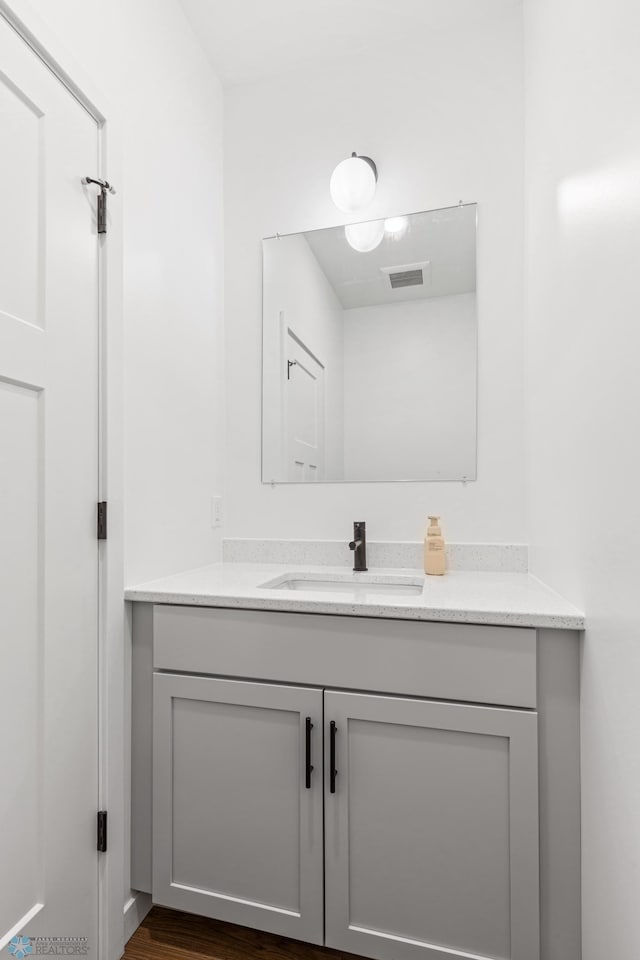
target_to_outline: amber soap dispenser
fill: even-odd
[[[426,575],[444,575],[446,568],[446,563],[445,544],[439,524],[439,516],[429,516],[430,525],[427,528],[424,540],[424,570]]]

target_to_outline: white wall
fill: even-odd
[[[213,561],[220,555],[220,530],[212,530],[210,497],[221,489],[224,422],[222,308],[222,94],[220,86],[177,0],[112,0],[107,8],[97,0],[33,0],[34,7],[61,37],[78,64],[114,105],[122,128],[124,180],[109,205],[113,216],[124,218],[125,449],[125,577],[128,584]]]
[[[528,295],[529,469],[533,571],[586,610],[587,620],[582,669],[583,905],[584,960],[636,960],[640,950],[640,748],[640,650],[637,601],[640,578],[640,509],[638,492],[640,419],[640,288],[637,277],[640,254],[640,56],[640,7],[625,0],[614,0],[605,6],[596,0],[525,0],[526,50],[528,209],[527,276]]]
[[[476,467],[476,386],[477,330],[475,293],[354,308],[344,311],[344,458],[346,479],[474,477]]]
[[[343,451],[343,356],[344,352],[343,309],[335,293],[304,236],[293,235],[266,242],[264,252],[264,330],[263,367],[265,405],[263,421],[263,476],[285,478],[283,439],[283,390],[287,386],[283,366],[287,329],[291,329],[323,365],[325,372],[325,475],[330,478],[342,477],[344,472]]]
[[[228,89],[225,108],[225,254],[228,438],[225,536],[343,538],[355,517],[365,518],[375,539],[420,539],[427,513],[441,513],[447,537],[460,541],[525,541],[522,351],[522,101],[521,18],[517,7],[496,22],[474,30],[425,35],[421,56],[358,58],[348,63]],[[364,213],[370,218],[417,211],[467,200],[479,202],[479,450],[477,483],[385,484],[262,486],[260,480],[261,237],[346,222],[331,203],[327,187],[332,168],[353,150],[374,157],[381,175],[375,201]]]

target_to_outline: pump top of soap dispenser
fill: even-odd
[[[429,516],[430,525],[427,529],[427,534],[431,536],[441,536],[441,530],[439,524],[440,516]]]

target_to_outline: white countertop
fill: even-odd
[[[534,577],[524,573],[453,571],[442,577],[425,577],[420,570],[393,568],[370,568],[368,576],[374,575],[392,580],[402,577],[420,577],[425,583],[419,595],[407,597],[356,597],[342,593],[320,593],[303,590],[265,589],[263,585],[285,575],[316,574],[320,580],[335,575],[341,578],[351,575],[354,581],[367,575],[350,574],[349,567],[316,566],[266,563],[218,563],[129,588],[125,592],[126,600],[152,603],[404,619],[579,630],[584,629],[584,614]]]

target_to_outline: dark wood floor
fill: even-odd
[[[354,955],[311,945],[246,928],[173,911],[159,907],[154,907],[128,943],[122,960],[205,960],[291,960],[358,960]]]

